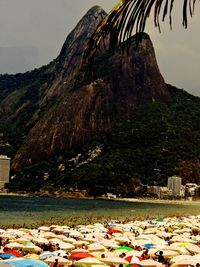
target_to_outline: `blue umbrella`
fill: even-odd
[[[49,267],[49,265],[39,260],[28,259],[20,258],[16,258],[18,259],[5,260],[2,262],[16,267]],[[0,266],[1,267],[1,264]]]
[[[17,258],[12,254],[0,254],[0,258],[3,259]]]
[[[58,254],[54,253],[49,252],[49,253],[46,252],[44,253],[41,255],[40,254],[40,258],[39,256],[40,260],[44,260],[49,257],[54,256],[58,256],[56,255]]]
[[[147,244],[146,245],[145,243],[144,248],[149,249],[155,246],[153,245],[155,244],[149,243]]]

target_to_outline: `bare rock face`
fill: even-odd
[[[27,122],[32,124],[39,119],[41,111],[47,107],[50,101],[54,101],[55,98],[62,97],[73,85],[74,78],[82,63],[82,59],[83,53],[92,34],[95,30],[97,26],[102,20],[106,16],[106,12],[100,6],[95,6],[89,10],[68,36],[64,44],[58,57],[47,65],[35,70],[23,74],[9,75],[4,75],[0,76],[0,124],[9,123],[15,123],[21,113],[27,113]],[[38,99],[34,99],[34,109],[33,106],[33,96]],[[27,112],[28,108],[30,112]]]
[[[54,63],[53,70],[57,72],[57,76],[55,80],[46,90],[45,97],[42,102],[45,102],[52,98],[65,92],[68,88],[73,86],[74,78],[81,66],[83,53],[92,34],[95,30],[97,26],[102,20],[106,16],[106,12],[102,8],[98,6],[93,6],[79,22],[74,29],[68,36],[63,46],[59,55]]]
[[[85,144],[93,138],[112,131],[112,128],[115,122],[128,119],[133,116],[136,109],[141,104],[153,101],[167,101],[169,97],[167,89],[163,78],[158,68],[152,43],[147,35],[145,35],[139,47],[136,47],[134,37],[132,41],[132,45],[128,54],[117,54],[103,57],[102,63],[101,73],[94,73],[97,77],[93,80],[75,90],[68,91],[66,95],[61,102],[36,124],[29,133],[23,145],[17,152],[12,164],[13,169],[19,169],[26,165],[31,164],[62,152],[66,152],[74,146]],[[67,45],[63,47],[60,56],[65,66],[67,63],[66,58],[61,56],[65,54],[64,52]],[[66,69],[70,75],[70,69]]]

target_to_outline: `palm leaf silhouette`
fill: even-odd
[[[116,5],[111,11],[99,25],[94,33],[90,39],[88,46],[85,52],[84,58],[87,60],[92,60],[96,52],[100,47],[105,38],[109,35],[109,49],[114,52],[118,46],[124,49],[124,41],[129,39],[132,35],[134,28],[136,33],[144,32],[146,24],[147,19],[150,15],[153,10],[154,14],[154,22],[156,27],[160,28],[160,16],[163,22],[168,14],[169,18],[170,28],[172,25],[172,12],[175,2],[179,2],[182,6],[183,21],[182,22],[185,29],[188,25],[188,13],[191,17],[193,14],[196,0],[120,0]]]

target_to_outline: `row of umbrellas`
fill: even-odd
[[[28,267],[33,266],[46,267],[58,261],[59,265],[69,265],[98,267],[112,265],[120,265],[131,267],[162,267],[164,263],[174,267],[183,267],[191,265],[195,266],[200,260],[200,216],[191,216],[187,217],[170,217],[141,221],[133,221],[126,223],[111,221],[104,224],[97,223],[89,225],[78,225],[72,228],[66,225],[60,226],[61,225],[42,226],[37,229],[28,229],[24,228],[16,229],[0,229],[0,237],[3,243],[0,256],[0,267],[16,266],[17,267]],[[158,262],[157,253],[161,251],[166,262]],[[149,259],[142,257],[145,250]],[[44,251],[44,246],[49,247],[50,251]]]

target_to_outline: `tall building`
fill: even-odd
[[[181,194],[181,188],[182,182],[182,178],[177,176],[171,176],[173,177],[169,177],[168,180],[168,189],[172,191],[172,195],[175,196],[180,196]]]
[[[4,189],[5,184],[8,183],[9,183],[10,169],[10,158],[6,157],[8,156],[0,155],[0,190]]]

